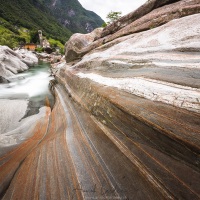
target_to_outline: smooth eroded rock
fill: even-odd
[[[50,118],[47,109],[45,117],[33,123],[33,136],[9,153],[2,154],[0,160],[3,164],[0,168],[0,195],[5,199],[57,199],[135,199],[139,200],[154,199],[199,199],[200,195],[199,181],[200,177],[200,89],[200,51],[199,24],[200,14],[189,14],[185,17],[176,19],[166,16],[162,16],[165,24],[139,33],[127,32],[126,36],[115,38],[110,42],[109,35],[95,41],[95,36],[75,34],[66,45],[66,58],[67,64],[63,61],[53,64],[52,72],[56,80],[51,82],[51,87],[54,92],[56,100]],[[193,4],[194,0],[175,1],[165,0],[151,0],[138,10],[142,12],[137,19],[139,20],[150,19],[158,13],[173,13],[176,18],[178,2],[181,10],[188,3]],[[131,18],[127,18],[127,31],[130,27]],[[194,4],[194,9],[199,7]],[[162,18],[158,14],[158,19]]]
[[[38,63],[38,59],[36,55],[37,54],[35,54],[31,51],[29,51],[25,49],[19,49],[15,51],[20,57],[20,58],[23,62],[29,66],[33,66]]]
[[[0,46],[0,76],[6,78],[13,75],[28,69],[28,66],[24,63],[19,55],[8,47],[4,46]]]
[[[77,33],[71,36],[71,37],[67,43],[65,45],[65,57],[67,62],[70,62],[78,59],[82,57],[86,52],[83,50],[86,48],[95,40],[95,38],[99,36],[102,30],[102,28],[97,28],[92,32],[88,34],[83,34]]]

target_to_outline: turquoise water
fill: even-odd
[[[30,68],[26,71],[9,78],[10,82],[11,83],[5,84],[0,84],[0,99],[25,99],[29,100],[29,109],[30,111],[28,115],[32,115],[33,114],[38,113],[40,107],[44,105],[46,105],[46,98],[48,98],[50,102],[51,107],[52,107],[54,102],[54,98],[49,89],[49,81],[53,79],[54,78],[50,76],[50,64],[45,62],[39,62],[39,64],[35,66]]]
[[[53,78],[51,77],[50,76],[50,63],[40,62],[37,66],[33,67],[32,67],[27,71],[20,73],[15,76],[10,78],[9,80],[12,81],[8,84],[1,84],[0,87],[0,98],[38,98],[38,100],[42,99],[46,96],[51,96],[51,94],[48,87],[49,83],[49,81]]]

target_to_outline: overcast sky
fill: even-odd
[[[97,14],[105,21],[107,21],[106,17],[109,12],[112,11],[121,11],[122,13],[122,15],[124,15],[136,9],[147,1],[148,0],[79,0],[79,1],[85,9],[93,11]]]

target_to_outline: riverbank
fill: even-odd
[[[38,63],[31,67],[27,70],[9,77],[9,82],[0,85],[0,152],[0,156],[11,155],[10,159],[13,158],[13,160],[20,156],[20,159],[16,161],[11,165],[5,167],[4,160],[2,165],[2,158],[0,158],[0,169],[1,167],[0,179],[1,183],[0,188],[0,197],[4,193],[12,178],[12,177],[20,165],[23,160],[30,152],[34,148],[37,143],[41,141],[46,132],[45,130],[48,128],[48,123],[49,119],[54,103],[54,97],[51,92],[49,88],[49,81],[53,79],[50,72],[50,64],[46,62],[40,61]],[[4,173],[5,169],[9,169],[9,172]],[[23,150],[21,148],[24,143]],[[12,153],[17,151],[19,153]],[[3,182],[1,181],[3,176]],[[29,144],[29,146],[25,145]]]
[[[24,71],[28,70],[28,68],[37,64],[38,63],[38,59],[36,55],[32,52],[24,49],[17,50],[15,51],[6,46],[0,46],[0,76],[4,78],[9,80],[10,77],[14,76],[19,73]],[[4,80],[3,82],[7,83],[5,82],[8,82]]]
[[[52,108],[54,104],[54,98],[49,88],[49,81],[53,79],[50,73],[50,64],[45,62],[40,61],[36,66],[30,68],[26,71],[13,76],[9,78],[10,82],[0,85],[0,101],[1,105],[0,114],[0,133],[2,140],[2,145],[5,141],[6,146],[11,146],[15,144],[15,140],[8,139],[7,134],[12,131],[20,127],[24,122],[24,118],[27,124],[26,119],[31,117],[33,115],[35,119],[37,115],[40,119],[41,114],[40,111],[47,107]],[[19,139],[23,134],[14,136]],[[6,142],[7,139],[10,142]]]
[[[1,82],[0,87],[1,113],[0,126],[1,124],[0,134],[6,133],[12,129],[16,128],[14,124],[19,121],[30,116],[38,114],[40,109],[45,106],[52,108],[54,103],[54,98],[49,89],[49,81],[54,78],[51,75],[50,64],[44,61],[38,60],[39,55],[34,52],[23,49],[12,50],[5,46],[0,46],[0,72]],[[53,59],[52,55],[48,55],[48,57]]]

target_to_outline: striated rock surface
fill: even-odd
[[[50,108],[44,107],[40,109],[39,114],[29,117],[17,123],[15,118],[15,125],[14,129],[8,131],[4,133],[0,133],[0,198],[2,199],[3,195],[7,189],[10,183],[16,172],[20,167],[20,166],[23,161],[29,154],[41,141],[44,137],[47,132],[49,122]],[[16,104],[21,105],[16,100],[11,100],[15,102],[8,102],[2,105],[6,105],[10,104],[11,107]],[[10,125],[13,126],[12,122],[6,122],[6,125]],[[8,115],[4,112],[0,114]],[[12,197],[16,200],[16,195]],[[3,102],[1,99],[1,105]],[[13,113],[14,111],[9,110]]]
[[[148,199],[147,195],[153,195],[152,199],[200,199],[200,187],[194,177],[200,177],[200,139],[199,135],[200,123],[200,50],[199,1],[185,1],[169,2],[149,11],[146,15],[138,17],[135,21],[128,21],[125,27],[118,27],[111,35],[105,34],[109,27],[104,29],[100,38],[81,49],[82,59],[74,63],[70,63],[59,65],[56,77],[58,82],[63,85],[69,96],[83,108],[92,114],[92,118],[98,125],[111,142],[131,161],[133,166],[137,168],[138,173],[143,175],[145,180],[149,181],[154,189],[163,196],[158,198],[155,193],[139,186],[139,190],[144,191],[144,196],[133,196],[137,193],[130,190],[131,186],[118,180],[122,188],[128,191],[125,196],[131,199]],[[129,176],[135,178],[133,171]],[[134,183],[127,179],[132,186]],[[157,24],[151,28],[152,23]],[[154,1],[149,1],[145,6]],[[114,23],[120,23],[122,19]],[[137,177],[135,182],[139,183]],[[186,175],[190,174],[186,179]]]
[[[138,200],[167,199],[200,199],[200,78],[200,37],[200,14],[188,12],[187,16],[177,16],[177,5],[183,8],[191,3],[194,9],[198,9],[198,1],[189,0],[175,1],[161,1],[153,0],[147,2],[139,11],[146,9],[134,20],[149,19],[158,12],[167,14],[174,13],[173,17],[152,29],[139,32],[130,32],[125,36],[117,33],[122,30],[120,26],[116,28],[115,33],[98,39],[93,35],[75,35],[66,45],[66,62],[62,61],[53,65],[52,70],[56,80],[51,82],[51,87],[55,95],[56,103],[49,118],[49,112],[40,120],[32,124],[34,129],[31,136],[17,148],[13,148],[0,156],[0,195],[3,199],[130,199]],[[125,28],[134,23],[129,14]]]
[[[87,68],[87,74],[82,76],[82,77],[91,79],[104,85],[117,87],[139,96],[153,100],[168,103],[172,105],[189,109],[199,112],[200,107],[199,102],[199,91],[200,83],[198,77],[200,67],[199,44],[199,32],[200,28],[199,24],[200,14],[197,14],[172,21],[162,26],[155,29],[121,38],[116,41],[98,48],[90,54],[85,56],[82,60],[73,66],[75,68]],[[88,73],[91,72],[104,75],[98,78]],[[194,22],[191,25],[190,21]],[[110,79],[105,77],[112,77]]]
[[[28,101],[26,100],[16,100],[0,99],[0,105],[1,103],[0,112],[0,135],[16,128],[17,126],[16,124],[22,119],[26,112],[27,107],[28,105]],[[17,107],[19,109],[14,109]],[[1,141],[2,143],[2,140]]]

